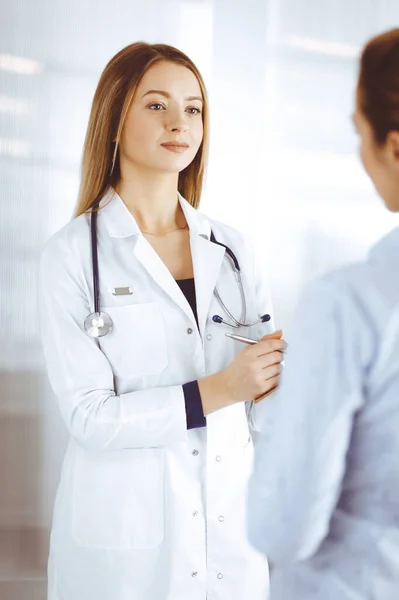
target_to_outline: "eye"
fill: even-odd
[[[194,115],[198,115],[202,113],[201,109],[200,109],[196,107],[190,107],[185,110],[189,112],[189,114]]]
[[[158,112],[163,109],[166,108],[160,103],[154,103],[148,106],[150,107],[147,107],[151,110]]]

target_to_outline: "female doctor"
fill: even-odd
[[[267,411],[268,401],[252,403],[277,387],[284,342],[279,335],[244,348],[224,334],[231,332],[259,339],[272,331],[268,315],[271,309],[268,292],[256,275],[252,253],[245,238],[230,227],[210,220],[198,212],[208,141],[208,108],[204,83],[194,64],[178,50],[167,46],[136,43],[120,51],[106,66],[95,93],[84,147],[81,187],[75,218],[50,240],[43,251],[40,268],[40,304],[43,341],[49,376],[70,435],[55,506],[49,564],[49,600],[264,600],[268,594],[264,559],[246,542],[245,521],[246,486],[252,459],[251,429],[256,429],[261,411]]]

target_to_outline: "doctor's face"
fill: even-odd
[[[188,68],[170,62],[159,61],[146,72],[138,86],[131,104],[124,124],[120,142],[120,157],[121,173],[125,178],[131,168],[143,170],[154,173],[158,172],[179,174],[192,162],[200,147],[203,137],[203,126],[202,115],[203,103],[200,85],[195,75]]]

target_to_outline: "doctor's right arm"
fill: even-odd
[[[114,387],[114,377],[110,363],[99,347],[97,342],[84,331],[84,320],[91,310],[88,300],[87,284],[79,265],[68,247],[57,239],[54,245],[51,241],[44,249],[39,266],[39,316],[44,351],[50,383],[58,399],[62,415],[71,434],[80,446],[94,450],[117,450],[131,448],[156,447],[185,441],[187,437],[187,426],[185,397],[182,385],[153,388],[116,395]]]

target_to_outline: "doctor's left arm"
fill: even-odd
[[[181,385],[153,388],[116,395],[111,365],[100,349],[96,340],[90,337],[84,330],[84,320],[92,310],[88,301],[88,289],[79,262],[70,249],[57,235],[47,245],[42,254],[39,269],[39,316],[44,351],[50,383],[57,397],[62,415],[71,434],[80,446],[94,450],[115,450],[144,447],[158,447],[185,441],[187,437],[187,426],[184,391]]]

